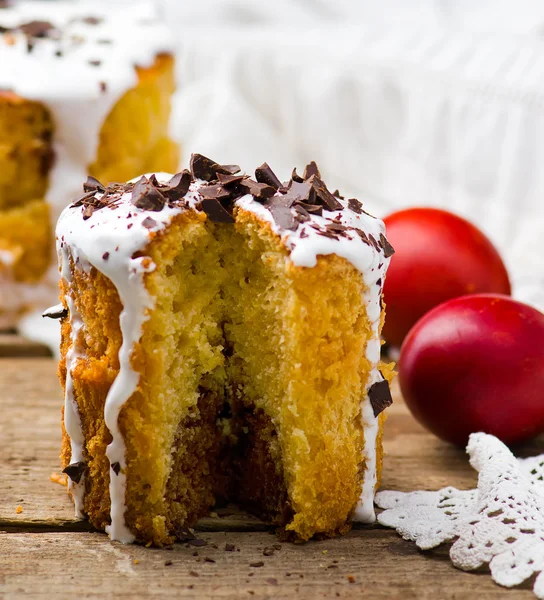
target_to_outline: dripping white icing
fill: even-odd
[[[61,215],[57,228],[57,243],[60,248],[67,247],[78,253],[78,268],[87,269],[90,264],[111,280],[117,289],[122,303],[121,326],[123,342],[119,355],[120,371],[107,397],[105,409],[106,423],[114,439],[106,451],[111,464],[119,463],[120,470],[118,476],[110,468],[110,488],[112,524],[109,530],[110,538],[129,543],[134,537],[125,524],[125,445],[117,423],[121,409],[138,386],[139,375],[130,364],[132,350],[141,337],[142,326],[153,303],[146,290],[143,279],[144,273],[156,268],[141,258],[132,258],[135,253],[145,248],[150,239],[150,233],[164,229],[174,216],[186,209],[165,206],[160,212],[139,210],[130,201],[131,193],[125,193],[115,209],[106,208],[94,212],[89,219],[83,221],[80,208],[67,207]],[[347,227],[354,227],[378,239],[386,231],[383,222],[364,213],[354,213],[342,199],[344,211],[324,211],[322,216],[313,215],[310,221],[299,226],[296,232],[280,231],[270,212],[249,194],[235,202],[238,209],[250,211],[269,223],[290,251],[290,258],[296,266],[313,268],[319,255],[335,254],[346,259],[362,273],[366,289],[365,301],[374,336],[367,342],[366,357],[371,362],[371,371],[366,386],[367,392],[372,384],[382,379],[378,369],[380,354],[379,325],[381,311],[380,302],[381,290],[389,260],[375,247],[366,243],[352,230],[335,239],[321,235],[309,225],[325,226],[335,220]],[[360,501],[354,518],[363,521],[374,520],[373,498],[376,481],[376,441],[378,423],[367,395],[363,400],[361,409],[365,440],[365,459],[366,469]],[[186,205],[194,208],[201,198],[198,191],[203,182],[193,182],[189,192],[184,198]],[[149,229],[142,224],[148,216],[156,223]],[[167,181],[170,174],[156,174],[159,181]]]
[[[138,83],[135,66],[150,67],[159,53],[173,51],[173,41],[168,29],[156,20],[156,7],[150,2],[132,2],[123,6],[87,1],[66,1],[46,2],[34,0],[21,0],[0,11],[0,26],[12,28],[36,20],[50,22],[59,32],[55,37],[32,38],[32,50],[28,51],[27,38],[22,32],[9,32],[0,36],[0,89],[13,91],[20,97],[41,102],[50,110],[55,126],[53,144],[55,159],[50,175],[46,199],[51,207],[52,218],[55,222],[63,208],[80,193],[81,183],[86,178],[87,168],[95,159],[102,124],[118,100]],[[27,286],[9,280],[4,287],[10,286],[9,304],[5,310],[16,314],[18,310],[34,304],[55,301],[57,278],[55,272],[31,293],[27,293]]]
[[[66,355],[66,375],[64,409],[64,423],[66,431],[70,439],[71,454],[70,463],[84,462],[84,437],[82,431],[80,417],[74,393],[74,388],[72,376],[72,371],[76,366],[80,357],[81,345],[81,336],[83,325],[81,317],[76,308],[71,288],[72,278],[69,261],[70,257],[70,249],[65,246],[59,254],[59,261],[61,269],[61,275],[68,286],[68,292],[65,297],[70,315],[71,332],[70,337],[70,345]],[[83,474],[79,482],[75,482],[68,476],[68,488],[73,496],[75,508],[75,517],[84,518],[84,506],[85,474]]]
[[[147,312],[153,305],[152,299],[147,292],[143,280],[143,275],[155,268],[154,264],[142,258],[133,258],[134,254],[145,247],[149,241],[149,232],[162,230],[181,209],[165,207],[159,212],[150,212],[138,209],[130,203],[130,194],[125,194],[116,210],[105,209],[96,212],[86,221],[82,219],[80,209],[66,208],[61,215],[57,227],[57,246],[60,252],[66,252],[68,248],[78,259],[77,268],[88,270],[89,266],[93,266],[111,280],[118,292],[123,308],[120,317],[120,323],[123,342],[119,352],[120,370],[107,396],[105,406],[105,421],[113,440],[106,450],[110,465],[119,464],[118,474],[110,467],[111,526],[107,529],[111,539],[130,544],[135,538],[125,524],[125,495],[126,477],[124,470],[126,466],[124,441],[118,426],[118,420],[121,409],[137,388],[140,376],[132,367],[130,361],[134,346],[140,339],[143,324],[147,318]],[[151,215],[156,224],[150,229],[144,226],[143,221]],[[170,175],[157,174],[159,181],[168,179]],[[74,319],[70,310],[70,320]]]

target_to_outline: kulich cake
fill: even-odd
[[[373,497],[381,472],[383,411],[391,402],[388,383],[392,367],[380,363],[380,330],[383,322],[382,287],[392,249],[386,239],[383,222],[367,214],[359,201],[329,192],[314,162],[283,185],[266,164],[256,170],[255,180],[240,173],[237,166],[220,165],[200,155],[191,156],[191,170],[172,175],[161,173],[107,187],[89,178],[82,197],[64,210],[56,228],[61,277],[61,303],[46,314],[62,320],[60,376],[65,392],[62,460],[78,516],[87,515],[95,527],[108,530],[112,539],[162,545],[180,537],[217,502],[234,501],[298,540],[346,532],[352,519],[374,520]]]
[[[0,327],[12,324],[20,312],[52,294],[57,282],[47,286],[44,277],[54,258],[54,224],[62,210],[79,192],[81,183],[89,173],[105,181],[124,181],[141,173],[161,167],[176,170],[178,163],[178,148],[169,137],[170,97],[174,88],[172,46],[166,29],[157,22],[150,6],[136,3],[111,9],[106,3],[60,1],[48,2],[22,0],[12,3],[0,2]]]

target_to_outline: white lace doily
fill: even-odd
[[[484,433],[471,434],[467,448],[471,464],[479,473],[477,490],[461,491],[449,486],[436,492],[420,491],[410,493],[386,491],[376,494],[376,504],[385,510],[377,517],[380,524],[394,528],[405,539],[413,541],[422,549],[429,549],[455,539],[450,551],[451,560],[456,567],[465,570],[474,570],[488,563],[494,582],[509,588],[520,584],[537,573],[533,588],[536,597],[544,600],[544,455],[525,459],[516,459],[507,447],[495,437]]]

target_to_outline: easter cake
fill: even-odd
[[[57,281],[48,284],[46,275],[54,257],[53,225],[62,210],[79,191],[81,183],[89,173],[105,181],[124,181],[141,173],[158,168],[177,169],[178,148],[168,135],[170,100],[174,87],[172,46],[165,28],[157,22],[150,6],[136,3],[122,9],[89,2],[46,2],[22,0],[14,3],[0,2],[0,327],[12,326],[21,312],[53,296]]]
[[[381,475],[383,411],[390,403],[390,366],[380,362],[380,332],[384,317],[382,288],[392,249],[385,236],[384,224],[364,211],[361,202],[329,192],[314,162],[282,184],[266,163],[257,169],[254,179],[239,172],[238,166],[218,164],[202,155],[192,155],[190,169],[174,175],[158,172],[124,184],[105,185],[90,177],[81,197],[63,211],[56,230],[61,276],[61,304],[46,313],[62,320],[60,377],[65,393],[62,458],[78,516],[88,516],[94,526],[108,531],[112,539],[163,545],[179,538],[218,502],[235,502],[294,539],[306,540],[316,535],[332,536],[347,531],[352,520],[373,521],[373,495]]]

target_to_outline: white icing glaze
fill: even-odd
[[[21,0],[9,8],[0,10],[0,26],[11,28],[36,20],[50,21],[59,31],[58,39],[34,38],[32,51],[28,52],[26,36],[20,32],[9,32],[0,38],[0,89],[13,90],[19,97],[42,102],[51,112],[55,127],[53,144],[55,155],[54,166],[50,174],[46,198],[52,208],[52,218],[56,221],[63,208],[80,193],[81,183],[86,178],[88,165],[94,161],[103,122],[121,96],[138,83],[134,66],[150,67],[158,53],[173,51],[173,41],[168,29],[156,20],[155,7],[151,2],[135,2],[123,5],[85,1],[74,2],[65,0],[53,2]],[[23,307],[24,303],[16,304],[17,293],[21,288],[14,283],[11,303],[14,310]],[[81,19],[88,17],[99,19],[97,24],[86,23]],[[56,290],[56,279],[50,290]],[[98,66],[90,62],[101,61]],[[47,276],[43,283],[47,287]]]
[[[88,220],[83,220],[80,207],[66,207],[57,224],[57,245],[60,253],[71,251],[78,268],[86,270],[93,266],[111,280],[117,289],[123,306],[120,319],[123,341],[119,354],[120,371],[107,396],[105,410],[105,420],[113,439],[106,452],[111,464],[119,463],[121,470],[117,476],[110,469],[111,525],[109,532],[110,538],[129,543],[134,537],[125,524],[125,445],[117,422],[123,406],[137,388],[139,377],[130,364],[132,350],[141,337],[142,327],[153,304],[143,283],[143,274],[154,269],[155,265],[132,255],[145,248],[150,239],[150,233],[159,231],[167,227],[173,216],[187,209],[180,207],[171,208],[166,205],[161,211],[147,211],[136,208],[130,201],[131,193],[124,193],[114,210],[107,208],[95,211]],[[382,286],[389,260],[373,246],[364,242],[355,232],[345,232],[336,239],[321,235],[309,225],[324,227],[334,219],[347,227],[354,227],[377,239],[386,231],[383,222],[364,213],[358,214],[347,208],[347,202],[340,200],[346,208],[342,211],[323,211],[323,216],[313,215],[310,221],[299,226],[297,231],[280,231],[270,212],[248,194],[235,202],[238,210],[250,211],[269,224],[290,251],[290,258],[296,266],[313,268],[319,255],[335,254],[346,259],[362,273],[365,286],[365,301],[374,336],[367,342],[366,357],[371,362],[371,371],[366,386],[367,391],[373,383],[382,379],[378,369],[380,354],[379,325],[381,311],[380,300]],[[365,475],[361,498],[354,517],[361,522],[374,520],[373,498],[376,481],[376,440],[378,424],[367,394],[363,400],[361,409],[365,438]],[[195,181],[184,198],[187,206],[194,208],[201,199],[198,191],[203,182]],[[169,180],[170,174],[161,173],[156,175],[160,182]],[[150,229],[142,224],[150,216],[155,223]]]
[[[70,293],[64,296],[70,313],[71,332],[70,337],[70,345],[66,354],[66,372],[64,414],[64,423],[66,431],[70,439],[71,454],[70,463],[84,462],[84,440],[78,408],[74,393],[72,372],[81,356],[81,337],[83,326],[83,322],[79,313],[76,308],[74,298]],[[83,474],[79,482],[75,482],[68,476],[68,488],[72,494],[74,501],[76,518],[84,518],[85,473]],[[66,246],[59,255],[59,262],[62,276],[70,287],[72,280],[70,265],[70,251]]]

